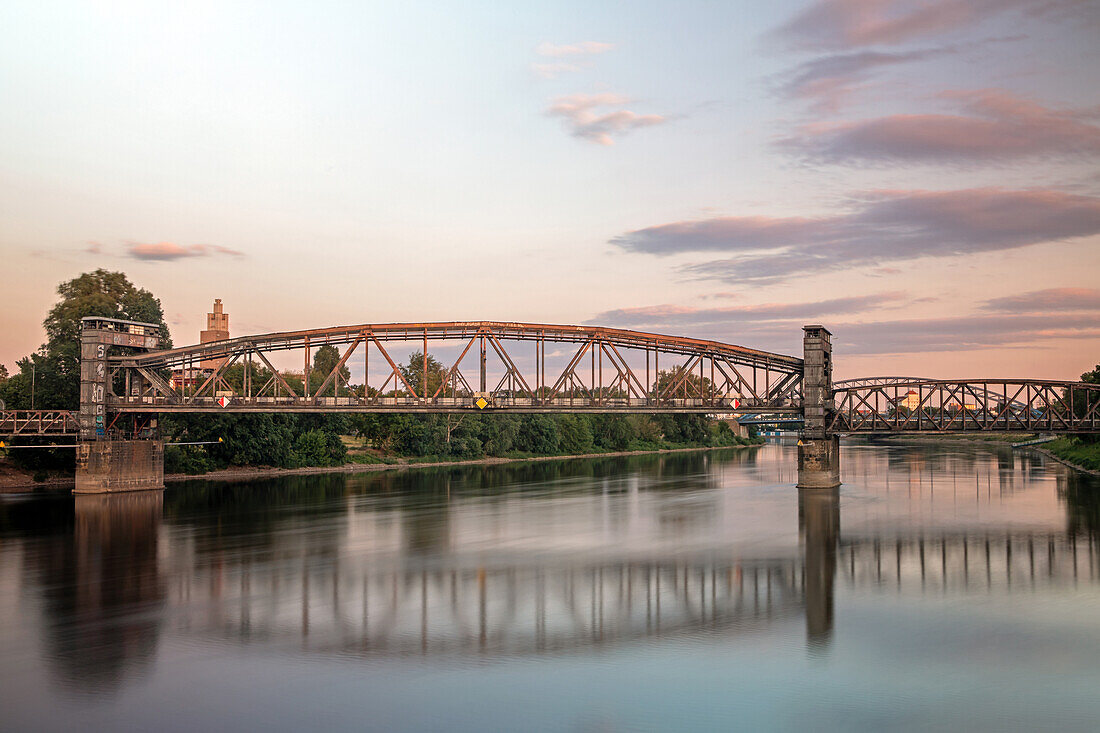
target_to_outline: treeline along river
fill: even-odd
[[[99,497],[2,497],[0,524],[0,728],[12,730],[127,729],[582,730],[848,729],[1094,730],[1100,711],[1095,692],[1100,681],[1100,484],[1036,454],[976,445],[845,445],[840,495],[797,493],[795,446],[774,443],[755,449],[344,475],[300,476],[235,484],[193,481],[157,493]]]

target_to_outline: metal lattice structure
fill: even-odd
[[[79,430],[79,423],[76,414],[70,411],[60,410],[2,410],[0,414],[0,436],[51,436],[76,435]]]
[[[73,435],[88,440],[120,435],[150,437],[156,434],[156,416],[163,413],[337,412],[458,413],[471,411],[737,414],[755,424],[802,423],[802,431],[820,438],[844,434],[999,432],[1100,433],[1100,385],[1080,382],[1018,379],[945,380],[892,376],[831,382],[831,348],[817,354],[816,361],[707,340],[600,327],[487,321],[359,325],[248,336],[160,351],[157,326],[115,319],[85,318],[82,333],[80,411],[0,411],[0,436]],[[336,347],[337,361],[325,374],[312,373],[312,355],[321,346]],[[275,367],[271,361],[299,350],[304,379]],[[450,365],[429,366],[430,348],[453,355]],[[401,350],[410,345],[421,353],[420,362],[399,365]],[[810,343],[828,345],[828,332],[821,326],[810,326]]]
[[[242,337],[175,349],[108,358],[107,408],[112,412],[340,412],[444,412],[508,410],[519,412],[707,412],[765,408],[770,412],[797,412],[801,406],[802,359],[713,341],[598,327],[481,321],[440,323],[370,324]],[[340,359],[322,380],[295,388],[271,362],[274,353],[301,350],[303,373],[309,374],[313,349],[328,345],[339,347]],[[413,344],[424,355],[442,342],[455,342],[462,350],[446,369],[430,374],[427,357],[417,379],[409,379],[391,352],[398,343]],[[353,392],[341,373],[361,348],[363,360],[361,385]],[[174,387],[164,373],[169,369],[202,376],[193,383]],[[370,362],[378,358],[387,377],[381,385],[371,383]],[[240,382],[231,383],[227,376],[237,364],[246,365]],[[201,372],[198,365],[218,361],[218,368]],[[532,347],[531,358],[518,358],[522,350]],[[262,369],[262,384],[251,375]]]
[[[827,428],[834,433],[898,433],[1019,432],[1100,433],[1100,384],[1046,380],[1006,379],[944,380],[896,377],[878,377],[837,382],[832,393],[834,410]]]

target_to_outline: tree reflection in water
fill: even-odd
[[[614,535],[647,532],[643,546],[680,548],[677,542],[712,530],[721,511],[740,511],[740,504],[724,495],[730,475],[749,484],[774,468],[743,452],[415,471],[364,476],[306,476],[234,485],[195,483],[160,492],[76,497],[72,513],[2,509],[0,533],[26,543],[22,590],[37,589],[43,599],[41,624],[54,677],[71,690],[102,694],[146,672],[163,635],[278,648],[288,652],[381,658],[412,656],[497,657],[550,654],[646,639],[749,634],[790,623],[803,623],[810,653],[827,653],[833,640],[837,588],[952,594],[1057,587],[1097,578],[1094,556],[1100,522],[1100,491],[1088,478],[1058,470],[1057,496],[1065,505],[1065,528],[1031,531],[987,525],[944,527],[840,525],[844,491],[800,492],[780,486],[775,502],[797,504],[798,547],[755,555],[744,546],[717,545],[637,553],[611,545],[592,552],[584,534],[569,534],[575,517]],[[1012,493],[1033,491],[1030,476],[1045,470],[1030,457],[1011,464],[1003,457],[952,455],[874,449],[848,464],[872,472],[875,459],[910,496],[925,491],[953,492],[954,476],[983,476],[979,492],[966,495],[990,507]]]

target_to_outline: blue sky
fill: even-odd
[[[797,348],[801,322],[820,321],[834,328],[840,374],[890,373],[1073,377],[1100,359],[1100,84],[1100,15],[1095,4],[1070,0],[845,0],[824,2],[567,4],[427,3],[12,3],[0,8],[0,245],[8,273],[0,297],[0,363],[11,364],[43,341],[40,325],[58,282],[99,266],[123,270],[161,298],[178,343],[192,342],[213,297],[223,298],[236,334],[360,322],[483,319],[598,323],[709,337],[788,352]]]

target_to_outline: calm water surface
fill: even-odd
[[[233,484],[194,482],[148,496],[0,498],[0,728],[7,730],[598,730],[1096,730],[1100,724],[1100,484],[1035,454],[971,445],[845,445],[840,492],[800,496],[794,488],[795,446],[772,444],[761,449],[347,476],[311,476]]]

